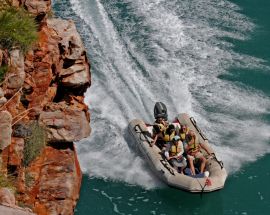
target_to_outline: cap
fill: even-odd
[[[179,139],[181,138],[177,135],[175,136],[174,136],[172,140],[175,141],[181,140]]]

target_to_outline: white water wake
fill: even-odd
[[[129,145],[130,141],[126,129],[129,121],[134,118],[141,118],[149,122],[153,121],[153,107],[156,101],[163,101],[167,106],[171,120],[178,112],[187,112],[195,117],[209,138],[219,157],[224,161],[226,168],[229,172],[237,171],[244,163],[255,160],[260,156],[270,152],[268,145],[270,125],[260,119],[262,115],[268,113],[270,109],[270,100],[260,92],[239,84],[220,79],[220,75],[228,73],[228,69],[232,67],[254,69],[270,69],[263,66],[263,61],[259,59],[234,52],[228,38],[243,40],[247,39],[246,35],[255,27],[248,18],[240,14],[237,6],[226,1],[218,0],[186,0],[182,1],[142,0],[103,1],[99,0],[70,0],[74,11],[84,23],[79,27],[82,32],[91,32],[84,41],[91,41],[86,45],[92,61],[92,73],[93,85],[86,94],[86,102],[89,106],[91,111],[91,118],[92,135],[87,139],[77,144],[80,162],[84,172],[92,176],[124,181],[131,184],[136,184],[149,188],[157,186],[158,182],[152,175],[145,163]]]

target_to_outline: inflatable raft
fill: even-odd
[[[206,169],[209,173],[208,177],[205,176],[199,177],[182,174],[173,168],[161,152],[160,148],[155,145],[151,148],[153,125],[148,125],[143,121],[139,119],[135,119],[130,122],[128,128],[135,140],[135,143],[138,147],[143,156],[154,172],[161,180],[170,186],[191,192],[210,192],[224,188],[225,181],[227,177],[227,174],[222,162],[217,159],[215,155],[213,150],[209,144],[207,139],[198,127],[195,120],[187,114],[183,113],[178,115],[174,123],[175,125],[180,127],[181,124],[186,124],[191,130],[195,131],[198,141],[206,147],[211,154],[209,156],[203,149],[202,151],[206,158],[207,158]]]

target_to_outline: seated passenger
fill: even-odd
[[[164,154],[167,159],[172,166],[179,172],[183,174],[183,171],[187,164],[186,160],[183,155],[184,151],[183,145],[181,141],[179,136],[174,136],[171,143],[167,145],[166,149]]]
[[[158,139],[160,139],[163,141],[158,141],[158,146],[161,150],[167,144],[172,141],[172,140],[175,135],[175,128],[173,124],[170,124],[167,128],[163,127],[160,125],[154,125],[153,127],[157,129],[157,133],[154,137],[152,142],[151,145],[152,146],[156,144]]]
[[[164,118],[160,117],[156,119],[155,124],[160,124],[164,126],[164,127],[168,127],[168,123]]]
[[[201,144],[197,143],[196,138],[194,131],[190,131],[187,135],[185,149],[187,154],[187,158],[190,166],[192,176],[193,175],[195,175],[194,161],[195,159],[199,159],[200,161],[200,173],[203,173],[205,169],[206,161],[206,159],[201,151],[201,147],[202,148],[209,154],[208,150]]]
[[[162,132],[165,130],[165,127],[161,124],[154,124],[153,127],[153,141],[151,143],[151,147],[157,143],[157,142],[164,141],[162,140],[163,138]],[[158,143],[157,145],[159,145]]]
[[[175,135],[175,126],[172,124],[171,124],[162,132],[163,138],[163,140],[166,142],[171,142],[173,138]]]
[[[182,126],[181,124],[181,127],[179,131],[179,136],[182,142],[183,141],[185,140],[187,135],[189,131],[189,127],[188,129],[187,125],[183,124]]]

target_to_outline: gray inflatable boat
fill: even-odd
[[[141,119],[135,119],[130,122],[128,128],[133,137],[134,137],[136,146],[138,147],[143,156],[154,172],[161,180],[170,186],[178,188],[186,191],[193,192],[210,192],[224,188],[225,181],[227,177],[227,174],[222,162],[217,159],[215,155],[213,150],[209,144],[207,139],[198,127],[195,120],[187,114],[183,113],[178,115],[174,124],[180,127],[180,124],[184,124],[188,125],[191,130],[195,131],[197,137],[196,139],[207,148],[211,155],[208,155],[203,149],[202,151],[206,158],[207,158],[206,169],[209,173],[208,177],[203,177],[197,178],[187,175],[178,173],[169,163],[162,154],[160,149],[156,145],[151,148],[150,144],[152,140],[152,126],[145,124]]]

